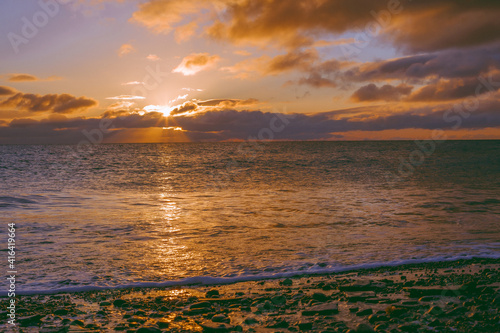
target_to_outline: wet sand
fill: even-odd
[[[50,295],[19,296],[17,304],[17,327],[12,329],[7,323],[7,298],[2,298],[0,332],[250,332],[434,332],[500,332],[500,259],[472,259],[458,261],[407,265],[360,270],[333,274],[298,276],[293,278],[243,282],[224,285],[196,285],[165,288],[139,288]]]

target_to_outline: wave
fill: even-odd
[[[11,204],[20,203],[24,203],[28,204],[33,203],[37,203],[37,201],[33,200],[27,199],[24,197],[16,197],[4,196],[0,196],[0,203],[6,204],[13,203]]]
[[[392,261],[367,263],[336,267],[334,268],[313,268],[305,270],[275,273],[267,273],[247,275],[243,275],[232,277],[197,276],[181,279],[158,282],[136,282],[112,286],[104,286],[88,285],[42,290],[18,290],[15,294],[22,295],[39,295],[63,293],[71,293],[134,288],[159,288],[198,285],[211,285],[230,284],[240,282],[255,281],[284,278],[288,278],[297,276],[323,274],[332,274],[367,269],[374,269],[386,267],[394,267],[412,264],[422,264],[429,263],[450,262],[460,260],[485,259],[500,259],[500,252],[499,254],[477,255],[469,255],[465,254],[450,256],[442,256],[414,259],[396,260]],[[0,296],[6,296],[7,292],[1,292]]]

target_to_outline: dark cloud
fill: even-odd
[[[419,80],[427,78],[452,78],[475,77],[485,74],[495,68],[500,68],[500,43],[487,46],[463,50],[451,50],[422,55],[417,55],[387,60],[372,62],[359,65],[353,67],[343,73],[343,79],[358,82],[394,79],[401,80],[408,80],[415,79]]]
[[[480,95],[492,91],[500,89],[500,73],[493,74],[487,78],[496,86],[491,85],[490,89],[479,88],[483,85],[477,78],[442,80],[425,86],[413,92],[406,100],[411,101],[427,102],[434,101],[443,101],[461,99],[466,97]]]
[[[362,0],[341,1],[337,0],[322,0],[318,1],[302,0],[292,1],[270,0],[236,1],[230,0],[150,0],[143,3],[133,15],[133,21],[138,22],[157,32],[166,33],[177,28],[181,29],[188,21],[204,22],[209,18],[218,17],[213,24],[208,23],[206,33],[213,38],[236,44],[246,43],[287,48],[287,53],[270,59],[264,57],[248,60],[227,69],[235,73],[243,71],[238,77],[247,77],[249,72],[259,72],[265,75],[275,75],[291,71],[298,71],[307,74],[293,83],[315,87],[332,87],[351,82],[372,82],[386,80],[404,80],[408,84],[428,84],[429,80],[463,78],[478,76],[500,67],[500,2],[495,0],[386,0],[382,1]],[[365,41],[375,39],[391,42],[396,48],[405,53],[419,53],[411,56],[356,65],[342,72],[346,65],[335,60],[323,61],[314,48],[321,45],[317,39],[324,38],[329,40],[345,32],[355,32],[356,37],[349,41],[349,46],[358,47]],[[204,68],[208,53],[202,57],[198,54],[185,58],[175,71],[190,75]],[[211,16],[206,13],[219,14]]]
[[[197,110],[199,106],[198,104],[192,101],[188,101],[170,111],[171,116],[172,115],[176,115],[180,114]]]
[[[323,77],[320,73],[314,72],[309,75],[298,80],[297,83],[301,85],[308,85],[316,88],[327,87],[337,87],[337,83],[332,79],[327,77]]]
[[[329,87],[337,87],[338,85],[336,81],[341,69],[349,65],[349,62],[345,62],[339,61],[335,59],[331,59],[323,62],[317,62],[311,65],[307,70],[309,73],[307,76],[300,79],[296,82],[300,85],[308,85],[316,88]]]
[[[84,96],[78,97],[68,94],[49,94],[45,95],[33,94],[19,92],[14,95],[6,99],[0,101],[0,108],[8,108],[33,112],[70,113],[87,109],[91,107],[97,106],[98,102],[93,99]]]
[[[336,77],[340,75],[340,70],[353,64],[350,62],[333,59],[322,61],[315,49],[310,48],[301,50],[293,50],[285,54],[279,55],[273,58],[267,56],[243,61],[231,67],[223,68],[233,73],[238,72],[243,73],[258,72],[262,75],[277,75],[287,72],[296,71],[302,73],[306,73],[307,76],[295,81],[289,81],[289,83],[295,83],[305,85],[310,85],[316,87],[337,87]]]
[[[500,5],[499,1],[485,0],[468,1],[464,0],[423,0],[419,1],[403,0],[376,1],[366,0],[341,1],[337,0],[313,1],[306,0],[292,1],[270,0],[256,0],[252,1],[237,1],[227,2],[227,19],[218,22],[209,29],[209,34],[215,38],[228,40],[234,43],[248,42],[253,43],[262,43],[271,41],[285,46],[294,47],[312,43],[315,35],[323,33],[337,34],[352,30],[368,30],[368,28],[378,28],[385,38],[392,41],[397,45],[418,51],[427,51],[484,44],[500,39]]]
[[[411,51],[428,51],[475,46],[500,40],[500,3],[493,0],[478,0],[474,1],[460,0],[456,1],[450,0],[434,1],[429,0],[425,1],[414,1],[408,7],[408,15],[404,14],[402,20],[398,20],[396,24],[389,27],[387,34],[396,45],[406,45]]]
[[[3,96],[15,94],[17,91],[14,89],[10,87],[4,86],[0,86],[0,96]]]
[[[277,56],[270,61],[264,71],[267,74],[277,74],[288,71],[293,70],[309,70],[314,62],[319,58],[316,51],[312,49],[302,51],[295,51],[288,53],[284,55]]]
[[[403,84],[396,86],[389,85],[385,85],[378,87],[373,83],[362,87],[355,91],[351,97],[352,100],[356,102],[377,101],[396,101],[400,100],[402,96],[410,94],[413,88],[414,87]]]
[[[43,120],[17,119],[0,126],[0,143],[57,142],[76,143],[86,138],[83,133],[101,128],[104,120],[113,130],[104,134],[106,142],[112,142],[115,135],[131,129],[166,128],[181,128],[185,139],[191,141],[212,141],[257,139],[292,140],[304,140],[331,139],[348,131],[375,131],[409,129],[476,129],[500,127],[500,102],[497,94],[481,100],[473,111],[468,111],[465,107],[452,104],[444,104],[440,106],[425,107],[402,110],[398,107],[397,111],[390,106],[367,107],[312,114],[296,114],[290,115],[258,111],[240,111],[227,109],[197,112],[193,114],[186,113],[175,116],[165,117],[162,112],[134,113],[121,113],[119,117],[108,114],[108,117],[96,118],[88,118],[80,117],[70,118],[60,115],[55,115]]]
[[[188,101],[170,111],[170,115],[177,115],[186,113],[191,112],[196,112],[225,109],[240,107],[244,107],[257,104],[259,100],[252,98],[244,100],[238,99],[214,99],[203,101]]]

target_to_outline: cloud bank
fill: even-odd
[[[86,110],[99,104],[96,100],[84,96],[78,97],[68,94],[50,94],[44,95],[18,92],[13,95],[11,91],[10,97],[0,100],[0,109],[12,109],[33,112],[50,112],[54,113],[67,114]],[[2,90],[9,87],[0,87],[0,96]]]

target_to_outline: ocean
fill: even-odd
[[[365,267],[477,257],[500,258],[500,141],[456,141],[418,143],[411,141],[385,142],[293,142],[134,144],[106,144],[84,147],[57,145],[0,145],[0,207],[4,264],[7,271],[7,223],[16,223],[16,261],[18,294],[30,294],[141,286],[164,286],[177,284],[243,281],[308,273],[333,272]],[[6,291],[7,281],[1,281],[2,292]]]

